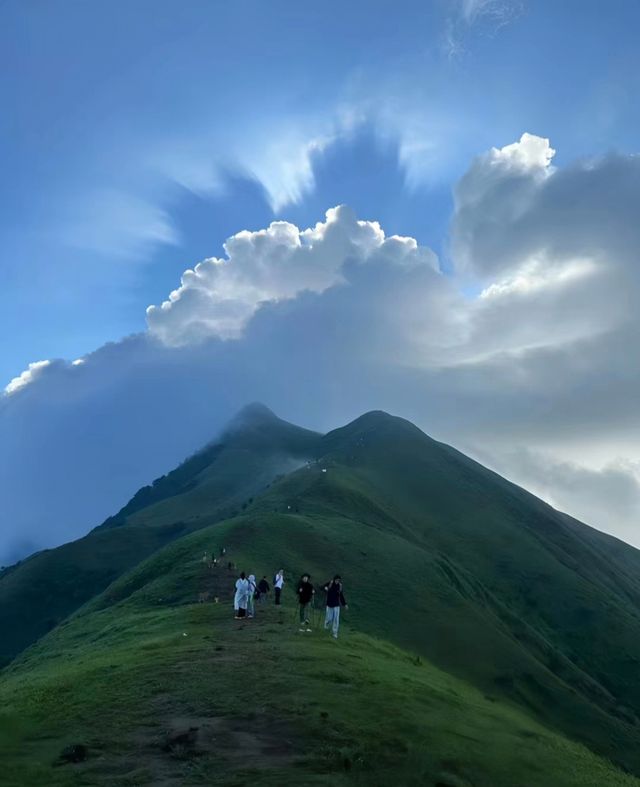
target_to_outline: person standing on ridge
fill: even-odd
[[[249,583],[246,577],[245,572],[241,572],[240,576],[235,584],[236,591],[235,593],[234,602],[235,618],[240,619],[246,617],[246,613],[248,601]]]
[[[255,614],[255,601],[256,587],[255,575],[251,574],[248,578],[248,586],[247,609],[247,617],[253,618]]]
[[[263,577],[258,584],[258,601],[263,602],[270,591],[270,587],[268,582],[266,576]]]
[[[332,635],[334,639],[338,639],[338,635],[340,616],[340,607],[348,608],[343,592],[343,589],[340,575],[335,575],[333,579],[324,585],[323,589],[327,596],[326,603],[326,613],[324,626],[325,630],[331,627]]]
[[[300,631],[311,632],[308,610],[309,606],[313,599],[315,593],[315,589],[310,581],[310,574],[303,574],[298,584],[296,592],[298,597],[299,611]]]
[[[280,605],[281,601],[281,595],[284,584],[284,576],[283,569],[280,569],[277,573],[274,578],[275,605]]]

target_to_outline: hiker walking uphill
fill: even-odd
[[[245,572],[241,572],[240,576],[236,582],[235,585],[236,590],[234,600],[234,604],[235,618],[238,619],[246,617],[248,603],[249,587],[249,582],[246,577]]]
[[[338,635],[340,616],[340,607],[348,608],[343,592],[342,584],[340,575],[335,575],[333,579],[324,585],[323,589],[327,596],[326,601],[326,613],[324,627],[326,629],[331,628],[333,638],[337,639]]]
[[[274,584],[275,604],[280,606],[281,602],[281,595],[284,584],[284,580],[283,569],[280,569],[277,573],[274,578]]]
[[[296,592],[298,597],[299,611],[300,631],[311,631],[309,617],[309,606],[313,600],[315,590],[310,580],[310,575],[303,574],[298,584]]]

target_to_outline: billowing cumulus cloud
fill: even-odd
[[[640,192],[639,159],[618,154],[555,168],[549,141],[526,134],[520,141],[478,157],[458,184],[450,237],[455,273],[442,273],[433,252],[410,238],[388,237],[375,221],[364,221],[342,206],[328,211],[325,221],[306,229],[279,221],[258,232],[241,231],[226,241],[224,257],[208,259],[183,275],[181,284],[163,305],[149,309],[147,332],[104,347],[75,364],[58,361],[27,371],[0,401],[0,477],[6,521],[14,523],[0,541],[0,556],[22,541],[48,545],[78,535],[119,507],[140,485],[167,470],[206,441],[246,401],[262,400],[284,417],[322,430],[377,407],[407,416],[437,438],[447,440],[578,517],[640,545],[638,476],[640,365],[636,351],[639,323],[634,307],[640,294],[637,262]]]
[[[345,263],[360,264],[375,261],[404,266],[425,265],[437,268],[437,258],[427,249],[419,247],[414,239],[395,236],[387,238],[377,222],[359,221],[349,208],[341,206],[327,211],[326,221],[303,231],[290,223],[282,221],[273,222],[267,229],[254,232],[242,231],[227,240],[224,246],[227,258],[212,258],[205,260],[183,274],[180,287],[159,307],[152,306],[146,311],[150,331],[169,345],[178,345],[209,337],[236,338],[241,335],[247,323],[262,303],[292,299],[305,291],[320,293],[337,284],[345,282]]]
[[[495,149],[477,159],[455,189],[456,213],[452,235],[453,248],[457,264],[479,277],[494,277],[502,273],[510,275],[539,259],[545,268],[557,268],[577,260],[594,260],[609,272],[627,276],[636,274],[637,266],[631,264],[636,257],[640,239],[637,198],[640,187],[640,156],[612,154],[593,160],[580,161],[559,170],[550,165],[554,154],[547,141],[525,134],[519,142],[499,150]]]

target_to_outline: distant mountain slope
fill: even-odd
[[[234,513],[253,495],[261,491],[279,475],[286,474],[316,455],[321,435],[293,425],[279,418],[262,404],[253,404],[243,408],[227,426],[221,438],[187,460],[176,469],[140,490],[120,512],[107,520],[101,527],[113,527],[131,524],[163,525],[176,521],[176,517],[185,522],[193,522],[208,516],[228,516]]]
[[[0,574],[0,666],[56,625],[124,572],[173,539],[236,513],[278,476],[289,471],[315,455],[320,435],[286,423],[262,405],[250,405],[242,410],[229,425],[222,436],[165,476],[139,491],[120,512],[80,540],[38,553]]]

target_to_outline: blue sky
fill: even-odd
[[[640,14],[635,2],[616,2],[605,12],[601,2],[389,2],[302,4],[287,2],[139,2],[103,5],[64,1],[2,4],[0,241],[4,307],[0,315],[0,375],[6,382],[36,359],[78,357],[105,342],[144,329],[144,307],[163,299],[184,269],[203,257],[219,254],[224,238],[241,228],[258,228],[279,216],[305,226],[320,219],[328,206],[348,201],[362,217],[378,219],[389,231],[410,234],[440,251],[445,248],[453,184],[477,152],[513,141],[525,130],[551,138],[558,151],[556,162],[615,149],[633,151],[638,123],[638,50],[633,41]],[[306,158],[305,147],[316,143],[322,148]]]
[[[640,229],[640,48],[640,7],[635,1],[465,0],[301,3],[281,0],[93,2],[7,0],[0,5],[0,233],[0,485],[9,532],[0,534],[0,562],[81,534],[122,505],[131,494],[206,442],[242,404],[261,399],[284,417],[320,429],[332,428],[368,409],[386,409],[410,418],[432,435],[452,443],[562,509],[640,545],[640,361],[637,357]]]

